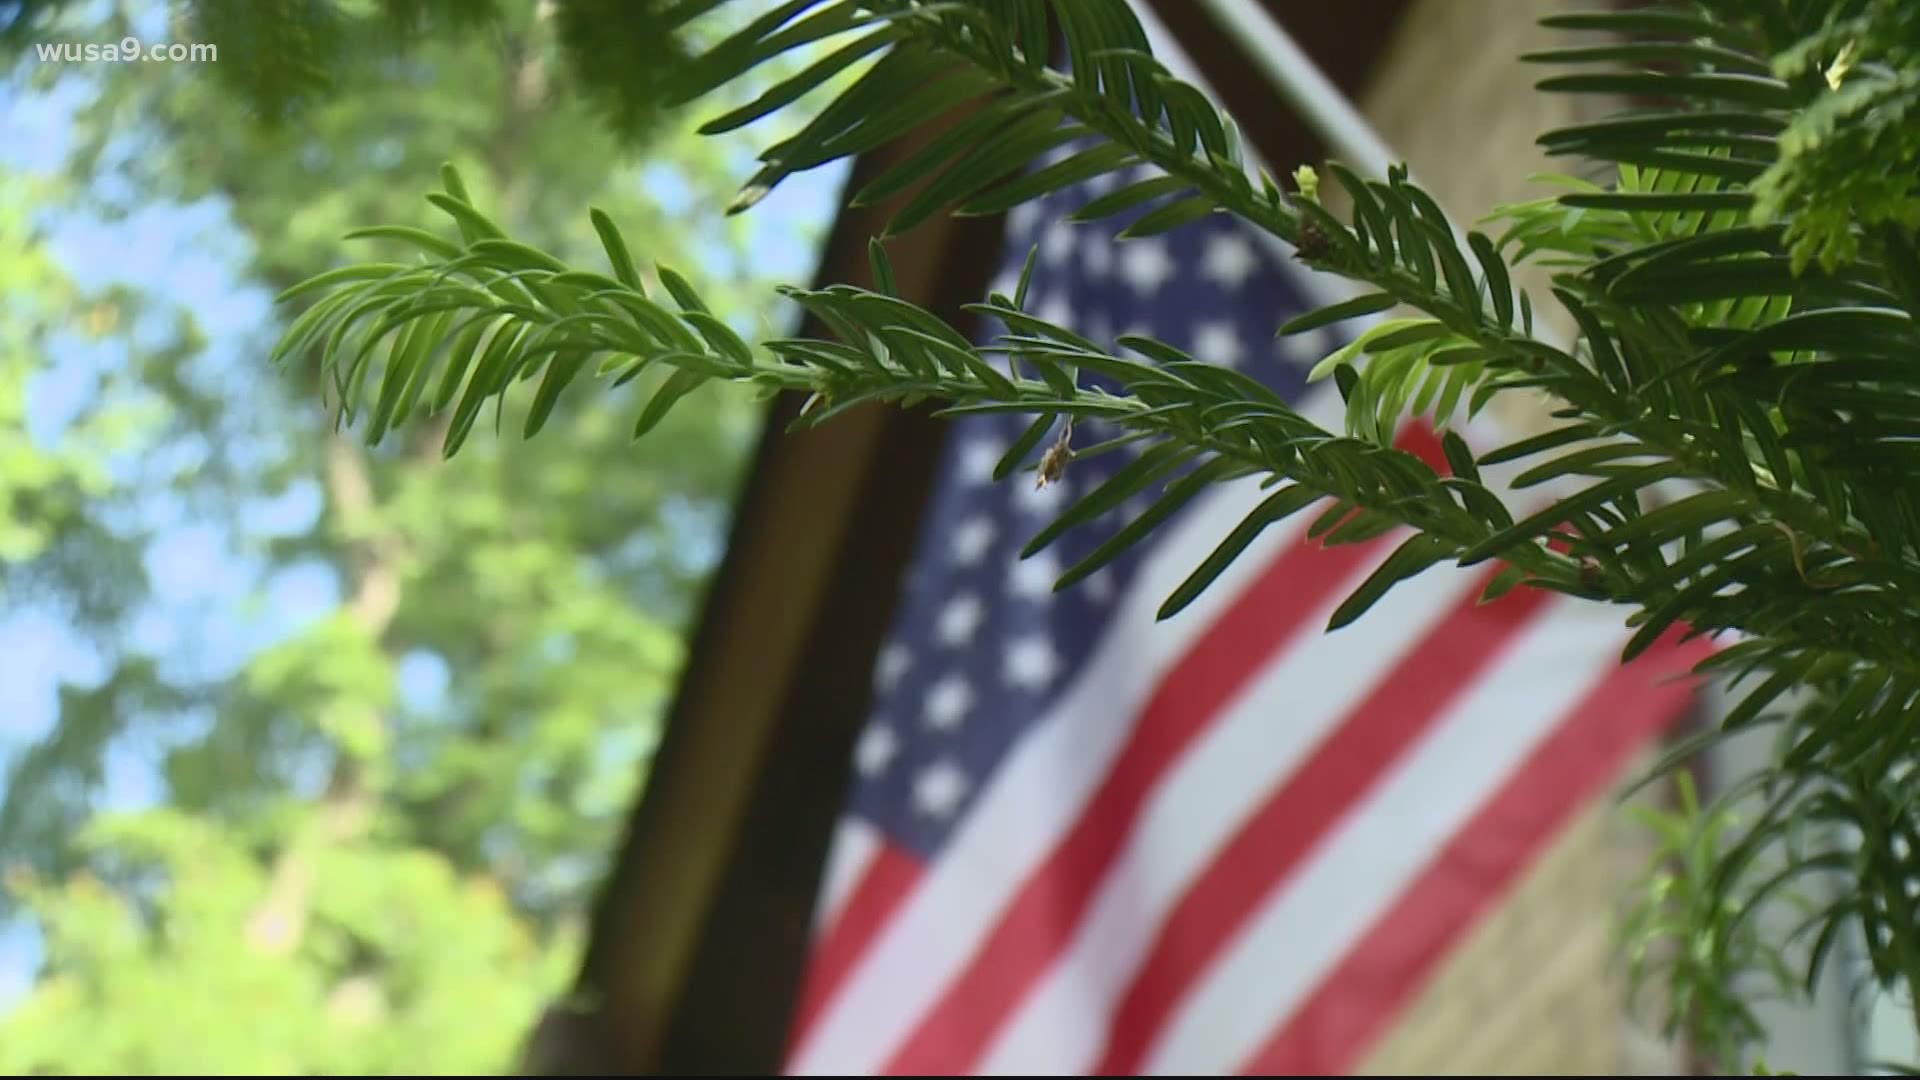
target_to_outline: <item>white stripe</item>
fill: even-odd
[[[937,862],[855,967],[799,1045],[791,1068],[796,1074],[868,1074],[877,1070],[966,962],[1024,880],[1041,864],[1076,819],[1132,728],[1125,721],[1136,714],[1142,700],[1275,553],[1301,535],[1313,516],[1305,512],[1267,530],[1178,617],[1155,623],[1155,612],[1164,599],[1249,511],[1271,493],[1250,481],[1226,485],[1197,499],[1189,517],[1172,527],[1143,562],[1131,588],[1116,606],[1108,632],[1066,692],[1013,748]],[[1336,393],[1323,386],[1307,395],[1301,410],[1320,424],[1337,420],[1343,406]]]
[[[881,836],[875,828],[860,818],[849,815],[843,817],[836,829],[823,878],[820,899],[816,907],[813,926],[816,937],[826,932],[837,922],[854,886],[862,877],[880,850]]]
[[[1556,596],[1516,641],[1403,757],[1355,813],[1331,831],[1303,873],[1269,899],[1184,1001],[1146,1060],[1146,1073],[1215,1074],[1235,1071],[1308,996],[1515,769],[1585,695],[1618,664],[1619,624],[1609,612]]]
[[[1111,1012],[1162,925],[1192,882],[1253,812],[1373,686],[1399,667],[1406,655],[1478,581],[1480,574],[1440,568],[1402,583],[1368,613],[1366,627],[1325,634],[1326,619],[1374,565],[1361,566],[1291,640],[1276,649],[1276,658],[1165,777],[1105,882],[1076,940],[988,1054],[983,1073],[1081,1073],[1093,1067],[1105,1040]]]

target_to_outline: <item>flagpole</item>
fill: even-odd
[[[1364,117],[1303,49],[1257,4],[1256,0],[1201,0],[1201,4],[1250,47],[1251,58],[1283,99],[1292,105],[1339,160],[1382,182],[1396,157]]]
[[[1357,108],[1257,0],[1198,0],[1219,22],[1221,26],[1247,44],[1254,65],[1263,72],[1274,91],[1302,117],[1337,159],[1372,179],[1385,182],[1390,167],[1402,161]],[[1697,482],[1676,477],[1653,486],[1656,503],[1702,489]],[[1541,343],[1563,351],[1571,351],[1575,343],[1547,322],[1536,322],[1532,336]],[[1465,235],[1449,214],[1445,217],[1456,244],[1465,247]],[[1559,485],[1551,483],[1546,490],[1556,490]]]
[[[1330,151],[1328,155],[1372,180],[1385,183],[1391,166],[1407,166],[1350,100],[1257,0],[1199,0],[1201,6],[1210,11],[1222,26],[1248,45],[1252,61],[1278,95],[1300,115]],[[1455,244],[1465,249],[1466,235],[1449,214],[1444,217]],[[1562,343],[1549,337],[1546,343],[1562,348]]]
[[[1337,159],[1374,180],[1385,182],[1390,166],[1403,163],[1363,115],[1258,0],[1198,0],[1225,28],[1247,44],[1253,64],[1264,73],[1274,91],[1297,111]],[[1686,478],[1669,478],[1650,488],[1655,505],[1705,489],[1701,482]],[[1574,341],[1547,322],[1536,322],[1531,333],[1536,341],[1562,351],[1572,352]],[[1465,235],[1448,213],[1446,221],[1456,243],[1465,248]],[[1556,491],[1563,481],[1548,484],[1545,490]]]
[[[1257,0],[1199,0],[1223,25],[1248,45],[1254,65],[1265,74],[1272,88],[1303,117],[1329,150],[1329,155],[1370,179],[1385,183],[1392,165],[1407,166],[1345,95]],[[1466,233],[1446,214],[1446,223],[1457,246],[1466,247]],[[1560,343],[1549,339],[1547,343],[1560,347]]]
[[[1257,0],[1197,0],[1224,29],[1246,43],[1254,65],[1265,74],[1272,89],[1303,118],[1334,157],[1372,179],[1385,183],[1390,166],[1404,163],[1348,98]],[[1549,323],[1540,320],[1532,329],[1532,338],[1555,349],[1571,353],[1575,341]],[[1663,502],[1702,489],[1696,481],[1676,477],[1653,486],[1655,502]],[[1464,233],[1448,213],[1447,224],[1458,247],[1467,248]],[[1552,493],[1571,483],[1565,477],[1545,485],[1544,490]],[[1342,281],[1346,288],[1337,290],[1351,296],[1359,293],[1358,283]],[[1382,317],[1377,314],[1361,321],[1366,322]],[[1518,471],[1516,462],[1505,468]]]
[[[1248,45],[1252,60],[1281,98],[1293,106],[1338,160],[1374,180],[1385,182],[1390,168],[1397,163],[1405,165],[1346,96],[1257,0],[1199,0],[1225,27]],[[1564,350],[1571,345],[1550,326],[1536,325],[1534,336],[1544,344]],[[1466,235],[1448,214],[1445,220],[1456,244],[1465,248]]]

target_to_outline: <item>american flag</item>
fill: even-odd
[[[1141,498],[1023,561],[1017,553],[1039,527],[1127,460],[1117,454],[1073,461],[1059,482],[1036,488],[1031,472],[995,483],[990,471],[1029,418],[981,415],[956,423],[891,635],[878,660],[872,712],[855,749],[855,781],[830,854],[787,1069],[800,1074],[1344,1073],[1355,1066],[1446,954],[1578,807],[1605,789],[1632,753],[1686,708],[1691,691],[1674,680],[1705,646],[1658,647],[1623,669],[1619,612],[1529,589],[1477,604],[1494,568],[1436,568],[1400,585],[1355,624],[1328,634],[1328,615],[1406,533],[1328,549],[1304,537],[1313,510],[1269,528],[1183,613],[1158,623],[1157,606],[1267,494],[1255,479],[1213,489],[1095,576],[1056,594],[1054,578],[1147,504]],[[1331,383],[1308,385],[1304,375],[1339,339],[1276,339],[1278,325],[1315,305],[1301,268],[1230,215],[1212,215],[1160,236],[1114,241],[1123,220],[1074,225],[1066,216],[1115,182],[1111,176],[1023,205],[1009,215],[1000,290],[1008,294],[1030,247],[1039,246],[1027,309],[1100,342],[1139,332],[1259,378],[1324,426],[1338,429],[1343,408]],[[1399,443],[1444,467],[1432,433],[1410,424]],[[1113,435],[1083,421],[1073,434],[1081,446]]]

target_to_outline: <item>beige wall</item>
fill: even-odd
[[[1620,966],[1614,961],[1615,903],[1645,860],[1642,839],[1607,797],[1585,808],[1493,913],[1476,927],[1361,1067],[1371,1074],[1667,1074],[1685,1072],[1682,1057],[1624,1014]],[[1568,5],[1549,0],[1421,0],[1394,34],[1374,83],[1359,103],[1385,141],[1464,229],[1499,204],[1543,197],[1553,189],[1524,180],[1530,172],[1574,171],[1575,163],[1545,156],[1533,143],[1539,132],[1591,115],[1597,103],[1533,90],[1544,68],[1516,60],[1520,53],[1569,42],[1567,35],[1537,26],[1537,16]],[[1541,314],[1556,309],[1537,271],[1518,276]],[[1519,427],[1538,424],[1538,412],[1508,400],[1499,414]]]

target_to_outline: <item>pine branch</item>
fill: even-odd
[[[1397,169],[1380,181],[1329,166],[1354,207],[1344,222],[1319,205],[1312,172],[1288,195],[1264,171],[1250,177],[1231,120],[1153,60],[1137,21],[1121,0],[792,1],[768,12],[682,69],[672,92],[688,102],[800,47],[819,47],[819,60],[707,129],[732,130],[788,107],[865,63],[797,134],[771,147],[733,209],[746,210],[786,178],[963,113],[944,133],[859,191],[856,203],[907,195],[887,227],[897,233],[936,213],[990,214],[1095,177],[1150,167],[1080,208],[1078,221],[1131,217],[1122,235],[1146,235],[1227,211],[1293,245],[1305,263],[1374,290],[1281,327],[1295,334],[1406,304],[1422,314],[1377,325],[1316,367],[1348,402],[1344,434],[1319,429],[1258,383],[1145,338],[1123,338],[1124,358],[1024,311],[1026,284],[968,310],[1006,328],[984,347],[896,295],[876,244],[875,290],[784,289],[833,334],[750,345],[712,315],[683,277],[659,267],[665,297],[649,297],[619,229],[595,212],[613,276],[577,269],[508,238],[472,205],[454,173],[431,199],[456,222],[460,238],[386,227],[359,235],[409,245],[415,261],[349,265],[288,292],[326,292],[286,333],[278,358],[319,351],[346,421],[364,419],[369,440],[424,414],[446,424],[445,453],[457,452],[488,402],[537,377],[525,433],[537,433],[566,389],[590,370],[613,387],[643,377],[655,387],[634,428],[642,436],[684,395],[715,379],[811,393],[800,423],[821,423],[860,403],[941,401],[948,413],[1019,412],[1035,419],[995,474],[1003,479],[1040,448],[1062,417],[1106,419],[1124,435],[1080,455],[1144,445],[1143,454],[1041,531],[1027,554],[1130,497],[1155,488],[1154,504],[1060,579],[1064,588],[1142,538],[1183,502],[1214,483],[1258,477],[1274,492],[1166,602],[1163,617],[1191,601],[1267,524],[1316,507],[1312,536],[1345,544],[1404,529],[1411,534],[1333,617],[1336,627],[1360,615],[1396,583],[1441,563],[1505,562],[1488,594],[1525,584],[1632,608],[1628,659],[1669,633],[1736,637],[1698,669],[1750,688],[1714,736],[1775,722],[1782,695],[1812,688],[1813,702],[1785,722],[1763,822],[1726,850],[1711,815],[1672,826],[1693,858],[1693,905],[1645,921],[1647,933],[1707,934],[1716,951],[1669,971],[1697,1029],[1744,1037],[1739,1007],[1699,989],[1744,964],[1779,965],[1750,935],[1754,905],[1803,874],[1842,869],[1861,895],[1815,914],[1814,970],[1848,921],[1904,928],[1869,945],[1880,981],[1920,985],[1905,867],[1920,831],[1910,799],[1883,778],[1906,774],[1920,717],[1920,504],[1908,490],[1920,427],[1920,381],[1908,372],[1920,340],[1920,260],[1906,206],[1918,187],[1899,176],[1852,206],[1812,186],[1839,161],[1803,139],[1852,124],[1843,57],[1870,57],[1871,99],[1897,112],[1920,53],[1920,22],[1877,0],[1851,6],[1853,22],[1808,20],[1821,6],[1703,2],[1553,17],[1553,26],[1641,35],[1627,43],[1556,50],[1529,59],[1608,68],[1543,80],[1545,92],[1643,93],[1671,103],[1543,135],[1546,149],[1612,163],[1616,180],[1497,212],[1505,232],[1455,235],[1435,201]],[[1560,401],[1562,427],[1474,456],[1446,425],[1509,390],[1539,390]],[[1581,329],[1564,349],[1535,338],[1533,299],[1511,284],[1527,258],[1554,260],[1553,295]],[[1793,851],[1787,830],[1808,819],[1852,823],[1870,837],[1863,854]],[[1440,431],[1446,472],[1394,443],[1408,416],[1429,416]],[[1047,15],[1059,20],[1071,70],[1048,65]],[[1685,497],[1649,508],[1642,494],[1674,480],[1689,484]],[[1785,867],[1755,882],[1760,851],[1787,851]],[[1521,493],[1543,487],[1556,496],[1517,514]],[[1066,460],[1055,446],[1040,463],[1043,483]],[[1118,389],[1084,388],[1087,373]]]

